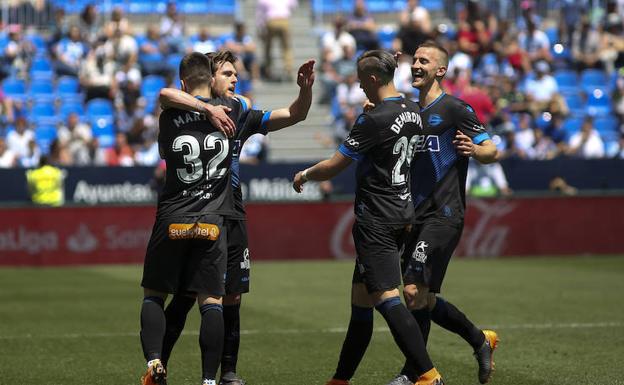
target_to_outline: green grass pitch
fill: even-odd
[[[576,384],[624,385],[624,257],[577,257],[573,258],[520,258],[501,260],[453,260],[446,278],[443,295],[460,308],[479,326],[496,328],[502,341],[495,355],[497,368],[492,385]],[[139,286],[141,270],[138,266],[100,266],[73,268],[0,268],[0,385],[137,385],[144,368],[138,335],[142,292]],[[239,371],[251,385],[322,385],[333,373],[349,316],[349,292],[352,262],[275,262],[255,263],[252,268],[252,293],[244,297],[242,316],[242,336]],[[449,384],[476,384],[476,364],[465,341],[433,325],[429,348],[433,360]],[[384,385],[399,369],[403,361],[382,318],[375,314],[376,331],[368,351],[353,381],[353,385]],[[193,309],[186,330],[174,352],[170,364],[169,385],[199,385],[198,311]]]

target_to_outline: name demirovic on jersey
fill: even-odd
[[[422,124],[417,103],[399,97],[386,99],[372,110],[359,116],[351,132],[339,149],[342,154],[358,161],[356,172],[357,186],[355,204],[356,220],[363,222],[373,222],[391,224],[402,224],[411,222],[413,215],[409,181],[410,175],[409,171],[411,161],[421,138]]]
[[[209,122],[206,115],[172,108],[164,110],[160,116],[159,125],[160,130],[158,139],[159,147],[167,165],[165,186],[159,198],[157,216],[180,216],[210,213],[228,215],[233,212],[233,205],[231,179],[232,140],[228,139]],[[242,109],[239,103],[233,99],[218,98],[205,101],[215,105],[225,105],[233,109],[228,115],[232,120],[237,121]]]

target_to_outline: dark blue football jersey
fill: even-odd
[[[234,140],[227,138],[212,125],[205,114],[170,108],[162,112],[159,121],[159,129],[158,144],[166,162],[166,176],[165,185],[159,198],[157,216],[185,216],[207,214],[232,215],[234,211],[231,176],[231,164]],[[241,103],[234,99],[215,98],[213,99],[200,99],[214,105],[225,105],[232,109],[228,115],[236,123],[244,112]]]
[[[357,161],[356,176],[357,186],[355,204],[355,213],[357,221],[383,224],[405,224],[411,221],[414,214],[410,190],[410,175],[409,170],[415,141],[422,130],[422,124],[418,104],[400,97],[386,99],[370,111],[360,115],[349,135],[339,149],[342,154]]]
[[[247,105],[244,99],[238,99],[243,107],[243,112],[236,124],[237,128],[234,140],[234,147],[232,155],[232,177],[234,204],[234,212],[233,219],[245,219],[245,212],[240,184],[239,163],[240,153],[245,142],[249,137],[255,134],[268,135],[267,124],[272,111],[265,111],[254,109],[250,109]]]
[[[421,109],[421,115],[424,127],[417,141],[414,151],[411,170],[411,181],[413,201],[415,209],[417,223],[421,223],[430,217],[454,219],[460,221],[464,219],[465,205],[465,186],[469,157],[460,156],[452,143],[458,130],[471,138],[476,145],[490,138],[482,124],[478,119],[472,107],[456,97],[444,93],[429,105]]]

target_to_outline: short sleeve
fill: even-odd
[[[379,142],[379,133],[375,126],[374,121],[367,114],[361,114],[356,121],[349,135],[339,147],[339,151],[344,155],[354,160],[360,160],[373,147]]]
[[[239,120],[237,134],[237,138],[243,142],[251,136],[255,134],[267,135],[268,131],[267,125],[272,111],[265,111],[254,109],[246,111],[241,117],[241,120]]]
[[[470,137],[475,144],[479,144],[486,140],[490,140],[490,137],[482,123],[478,119],[472,107],[465,103],[460,104],[458,113],[459,119],[459,126],[458,128],[461,132]]]

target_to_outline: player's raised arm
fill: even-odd
[[[295,176],[293,182],[293,187],[296,192],[301,193],[303,190],[303,186],[308,180],[321,181],[330,179],[337,175],[351,164],[352,159],[344,155],[338,150],[330,159],[326,159],[307,169],[299,172]]]
[[[163,108],[176,108],[194,112],[205,113],[212,125],[224,134],[229,137],[233,136],[236,129],[235,123],[226,114],[232,110],[228,107],[224,106],[214,106],[197,99],[191,95],[180,90],[172,88],[162,88],[159,94],[159,101]]]
[[[312,88],[315,78],[314,68],[315,60],[309,60],[301,65],[298,71],[297,83],[300,88],[298,98],[287,108],[276,109],[272,111],[267,124],[267,128],[269,132],[279,130],[283,128],[291,126],[306,119],[306,118],[312,102]]]

